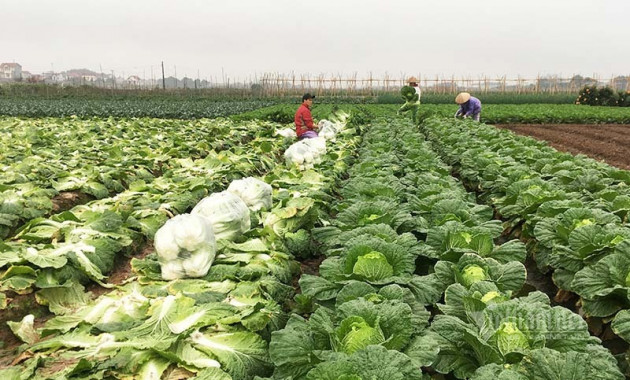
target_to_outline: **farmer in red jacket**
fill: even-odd
[[[296,133],[299,140],[306,138],[314,138],[319,136],[315,130],[318,127],[314,124],[310,109],[312,107],[313,101],[315,97],[309,93],[305,93],[302,98],[302,104],[298,109],[295,115],[294,120],[296,129]]]

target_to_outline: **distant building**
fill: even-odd
[[[52,73],[51,77],[52,81],[59,83],[66,81],[68,79],[66,75],[62,73]]]
[[[140,85],[141,81],[141,78],[136,75],[132,75],[127,78],[126,82],[130,85],[136,86]]]
[[[98,76],[96,75],[82,75],[81,78],[83,82],[95,82],[98,80]]]
[[[22,80],[22,66],[17,63],[0,63],[0,78],[4,79],[13,80]]]

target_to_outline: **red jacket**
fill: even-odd
[[[298,109],[295,115],[294,120],[296,129],[296,133],[298,137],[299,137],[306,132],[314,129],[313,120],[310,109],[303,103]]]

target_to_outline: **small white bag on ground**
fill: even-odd
[[[250,211],[247,205],[239,196],[227,191],[214,193],[200,201],[193,209],[191,213],[205,217],[210,221],[216,240],[233,240],[250,229],[251,225],[250,215]]]
[[[215,236],[210,223],[207,219],[197,215],[181,214],[167,221],[156,233],[154,240],[155,248],[161,268],[162,276],[165,280],[170,280],[189,277],[201,277],[206,275],[216,255],[216,247]]]
[[[276,130],[275,134],[286,138],[290,138],[294,139],[297,138],[297,135],[295,130],[291,128],[286,128],[284,129]]]
[[[318,122],[318,129],[320,130],[324,128],[326,128],[333,127],[333,123],[331,121],[324,119],[323,119]]]
[[[319,129],[318,132],[319,137],[323,137],[325,139],[329,141],[335,141],[336,139],[337,130],[335,126],[331,121],[325,120],[321,120],[318,124]]]
[[[249,176],[248,178],[232,181],[227,190],[227,191],[240,197],[250,209],[255,212],[263,209],[267,210],[271,209],[272,203],[272,186],[258,179]]]

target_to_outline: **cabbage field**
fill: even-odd
[[[630,172],[586,156],[559,151],[542,142],[493,125],[511,123],[621,124],[630,123],[630,110],[568,105],[488,105],[480,123],[453,119],[453,105],[419,105],[418,123],[396,113],[400,105],[352,104],[316,104],[313,113],[325,130],[321,138],[296,142],[289,131],[297,105],[248,101],[186,111],[174,108],[90,110],[79,116],[50,113],[46,105],[28,117],[20,110],[0,117],[0,376],[7,379],[26,379],[421,380],[621,380],[630,376],[630,226]]]

